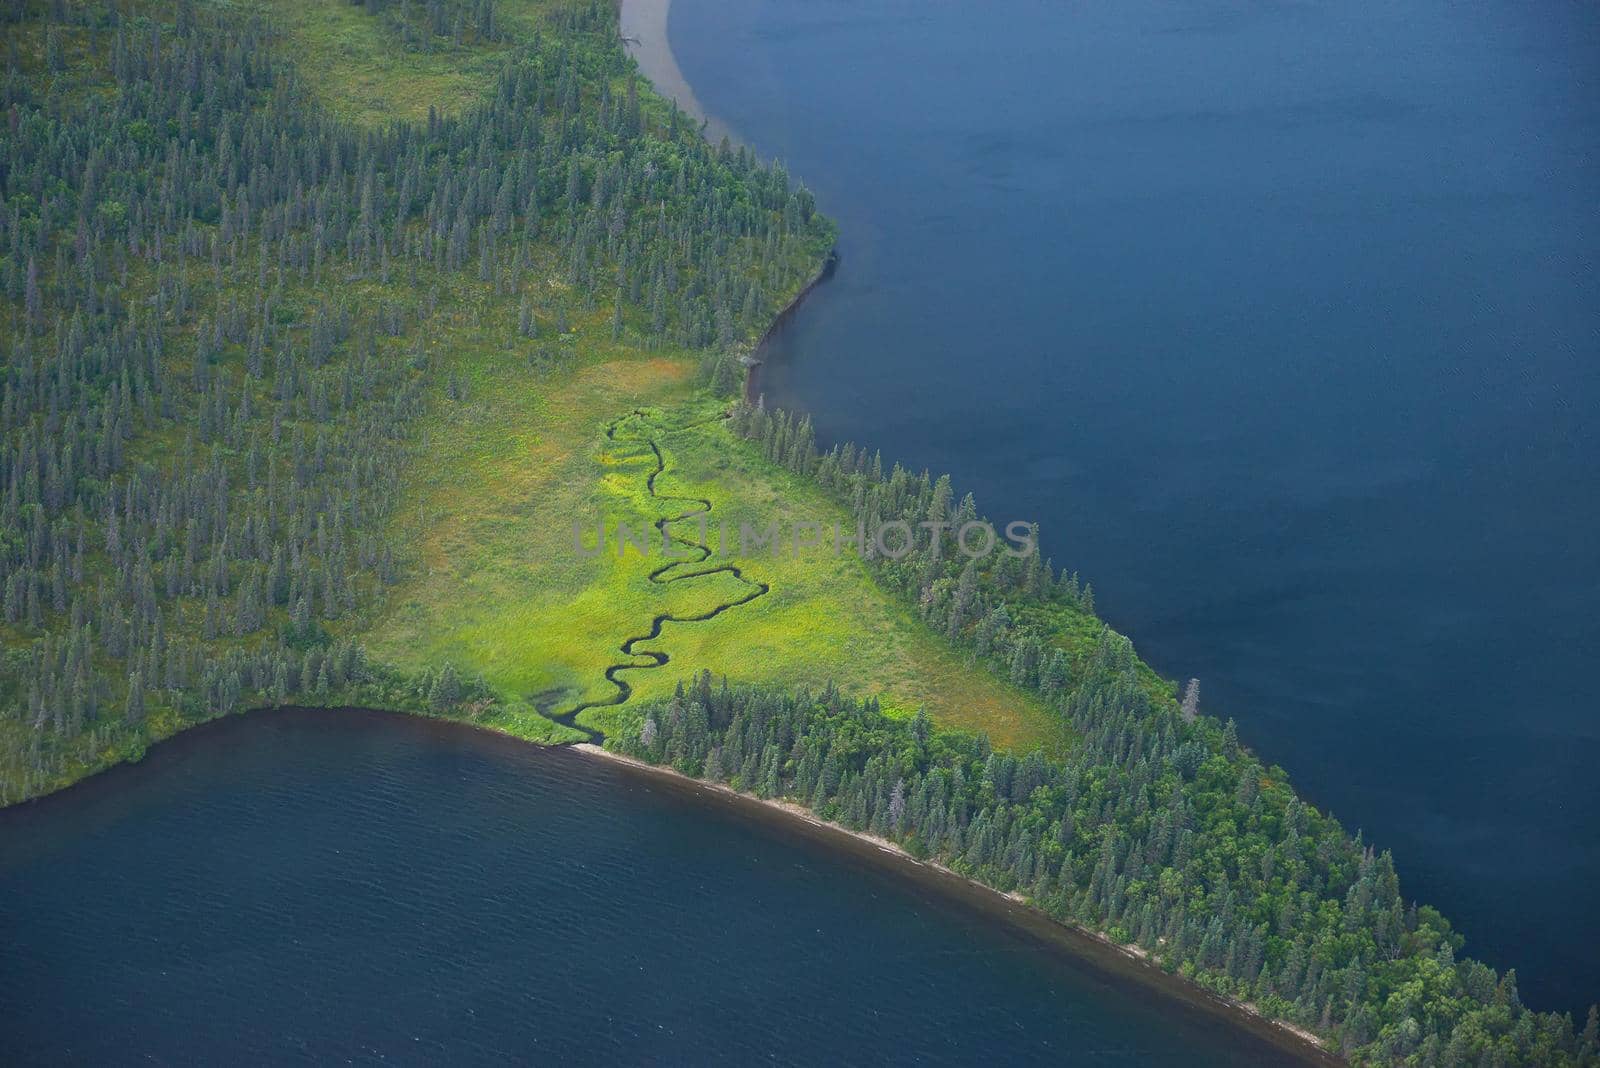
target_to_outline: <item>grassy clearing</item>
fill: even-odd
[[[424,365],[432,394],[394,525],[406,553],[403,580],[362,613],[327,625],[336,637],[360,637],[374,658],[416,672],[447,663],[489,682],[505,700],[478,722],[536,741],[559,742],[580,737],[535,711],[566,708],[616,692],[603,676],[625,638],[646,632],[654,615],[696,615],[746,594],[748,587],[727,573],[663,585],[648,579],[661,560],[609,552],[587,559],[573,549],[572,520],[625,522],[637,530],[690,505],[653,499],[644,486],[655,459],[643,439],[655,439],[668,463],[657,492],[710,499],[714,518],[737,532],[740,523],[847,522],[843,512],[713,421],[720,405],[698,387],[698,354],[643,344],[635,322],[614,339],[610,305],[561,282],[560,253],[547,247],[510,295],[461,272],[331,273],[308,284],[290,273],[280,293],[282,313],[300,322],[328,298],[362,310],[392,302],[409,308],[431,292],[438,310],[406,337],[381,342],[385,357]],[[669,655],[667,667],[628,673],[637,698],[660,696],[701,668],[742,681],[818,685],[830,679],[854,694],[878,696],[891,712],[907,714],[924,705],[943,724],[986,731],[999,746],[1063,745],[1059,720],[1033,698],[968,662],[881,589],[854,555],[812,550],[738,561],[751,578],[770,584],[769,594],[703,623],[668,623],[662,636],[642,647]],[[409,46],[396,23],[346,3],[258,0],[256,5],[284,34],[306,88],[330,113],[370,125],[462,110],[479,100],[508,52],[554,5],[538,0],[502,0],[498,7],[508,42],[432,40],[426,50]],[[189,280],[203,301],[255,288],[255,260],[248,254],[213,293],[213,276],[197,270]],[[135,458],[161,461],[181,444],[176,429],[134,444]],[[516,336],[521,293],[530,295],[542,329],[537,343]],[[185,725],[174,708],[154,707],[145,737],[162,738]],[[243,388],[242,353],[227,349],[216,366],[234,394]],[[604,437],[605,425],[641,406],[652,411],[613,442]],[[146,294],[152,281],[137,263],[126,285],[130,295]],[[609,710],[594,709],[582,721],[606,729]],[[217,647],[250,647],[256,637],[218,640]],[[193,611],[180,620],[183,633],[200,631]],[[67,33],[69,56],[84,45]],[[701,567],[727,562],[721,550]]]
[[[517,34],[530,32],[552,5],[538,0],[500,0],[495,9],[506,36],[500,41],[479,40],[470,35],[460,42],[410,30],[422,24],[422,4],[413,3],[405,9],[410,18],[402,23],[397,8],[374,17],[359,4],[297,0],[260,0],[260,7],[292,41],[299,73],[325,108],[340,118],[367,125],[381,125],[393,121],[418,122],[427,119],[430,107],[442,115],[458,112],[476,101],[489,86]]]
[[[641,405],[658,413],[629,432],[655,437],[668,461],[657,491],[711,499],[714,519],[728,524],[844,520],[843,512],[715,424],[674,430],[716,414],[715,403],[696,390],[694,355],[613,340],[606,310],[583,311],[579,294],[533,276],[529,285],[543,314],[560,305],[571,319],[571,332],[539,346],[563,353],[557,369],[532,367],[529,346],[507,347],[517,306],[473,283],[439,277],[446,301],[425,342],[439,382],[454,375],[465,386],[465,400],[436,397],[395,523],[410,551],[405,581],[355,627],[374,656],[409,670],[449,663],[485,679],[509,700],[494,725],[526,737],[553,741],[568,734],[534,714],[533,707],[560,710],[616,692],[603,673],[626,638],[646,632],[655,614],[693,615],[739,597],[749,588],[727,573],[662,585],[647,578],[662,561],[613,552],[585,559],[573,549],[573,520],[624,522],[636,531],[689,504],[653,500],[644,487],[655,460],[643,442],[607,441],[603,427]],[[749,576],[772,586],[769,594],[703,623],[668,623],[659,639],[641,646],[670,656],[667,667],[626,673],[638,698],[660,695],[701,667],[740,680],[820,684],[826,678],[906,714],[924,705],[942,723],[987,731],[1000,746],[1060,745],[1059,721],[1028,695],[969,663],[875,585],[861,560],[817,550],[739,562]],[[510,44],[433,38],[426,50],[409,45],[403,26],[350,5],[262,0],[265,9],[293,42],[302,76],[323,107],[344,118],[368,124],[425,120],[430,107],[444,114],[469,106],[487,87]],[[496,8],[509,40],[531,32],[552,6],[542,0],[503,0]],[[586,711],[583,722],[605,728],[607,709]],[[721,551],[702,567],[726,562]]]
[[[624,660],[618,648],[627,637],[645,633],[656,614],[696,615],[743,596],[750,588],[728,573],[659,585],[647,578],[666,558],[617,552],[616,523],[641,531],[659,517],[691,510],[692,503],[650,497],[645,480],[656,464],[645,440],[654,439],[667,463],[656,492],[711,500],[711,557],[693,571],[733,561],[771,591],[705,622],[668,622],[659,638],[638,647],[668,654],[667,666],[626,673],[637,699],[661,695],[701,667],[737,680],[819,684],[828,678],[854,693],[879,695],[889,709],[908,713],[925,705],[942,724],[986,731],[1001,746],[1059,743],[1058,722],[1034,699],[968,663],[880,589],[857,557],[824,549],[738,555],[738,526],[845,521],[844,514],[814,489],[768,463],[718,422],[719,403],[693,388],[688,360],[666,356],[623,357],[600,346],[577,369],[530,384],[517,361],[465,350],[456,357],[470,373],[469,401],[440,409],[430,425],[426,461],[419,464],[400,514],[417,554],[411,577],[394,591],[366,640],[375,655],[408,668],[450,661],[516,698],[559,710],[614,694],[603,669]],[[583,524],[590,547],[601,516],[609,530],[606,552],[587,558],[574,547],[573,521]],[[605,437],[606,424],[642,405],[651,410],[619,425],[616,441]],[[587,710],[580,722],[605,729],[608,709]],[[698,522],[675,523],[672,534],[698,541]],[[724,547],[716,535],[722,523],[732,534]]]

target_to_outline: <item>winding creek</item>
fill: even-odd
[[[844,266],[767,346],[767,399],[810,406],[823,428],[952,471],[993,509],[1046,501],[1113,614],[1168,671],[1195,671],[1268,753],[1399,853],[1408,888],[1465,918],[1473,949],[1521,968],[1531,1001],[1579,1000],[1594,988],[1593,915],[1596,736],[1580,708],[1568,646],[1592,647],[1593,559],[1553,546],[1552,525],[1593,526],[1595,503],[1569,493],[1591,470],[1595,372],[1571,366],[1594,336],[1594,276],[1575,273],[1541,292],[1533,265],[1589,263],[1566,243],[1594,238],[1593,216],[1542,212],[1517,183],[1564,173],[1574,144],[1599,144],[1594,107],[1533,109],[1545,77],[1590,78],[1595,23],[1561,24],[1475,1],[1452,23],[1431,3],[1363,29],[1320,5],[1140,4],[1087,14],[1001,0],[1002,7],[676,2],[681,61],[709,106],[758,147],[787,156],[844,224]],[[562,749],[544,750],[455,724],[360,710],[281,710],[214,721],[58,795],[0,812],[1,1061],[504,1063],[508,1061],[847,1062],[1275,1065],[1301,1057],[1271,1034],[1007,904],[757,806]],[[655,532],[692,553],[649,573],[658,586],[729,572],[749,590],[701,615],[656,614],[604,672],[615,693],[551,715],[562,723],[633,693],[626,674],[669,662],[642,643],[757,600],[770,589],[669,528],[710,514],[711,500],[657,492],[670,453],[637,410],[606,427],[607,441],[648,449]],[[1303,42],[1320,34],[1326,56],[1373,79],[1371,91],[1175,110],[1170,97],[1225,74],[1299,55],[1311,80],[1323,69]],[[1494,174],[1459,167],[1454,199],[1487,219],[1464,248],[1440,206],[1393,199],[1431,169],[1425,153],[1361,152],[1436,127],[1443,107],[1454,159],[1479,153]],[[1363,231],[1342,208],[1275,252],[1250,222],[1303,213],[1290,180],[1328,166],[1331,151],[1378,221]],[[1372,335],[1339,329],[1326,310],[1339,303],[1413,345],[1354,371],[1252,342],[1285,307],[1332,353],[1356,352]],[[1435,330],[1396,308],[1449,318],[1452,288],[1482,305],[1452,342],[1446,416],[1409,402],[1436,389],[1405,362]],[[1030,111],[1014,80],[996,97],[962,100],[948,84],[989,85],[1003,63],[1023,84],[1049,77],[1068,113]],[[1282,426],[1321,412],[1344,419],[1367,466],[1353,473],[1339,449]],[[1371,290],[1351,287],[1330,261],[1363,267],[1410,249],[1435,249]],[[1217,154],[1267,131],[1282,150],[1262,175],[1220,166]],[[665,49],[668,4],[629,0],[623,23],[660,34],[640,45]],[[1252,259],[1258,306],[1217,310],[1243,259]],[[1482,22],[1516,31],[1523,54],[1490,52],[1468,31]],[[1517,482],[1512,517],[1484,513],[1472,491]],[[1481,426],[1507,428],[1514,445],[1498,456],[1454,436]],[[1094,161],[1062,197],[1063,156],[1038,129]],[[1514,337],[1539,358],[1509,371],[1482,354]],[[1385,540],[1409,547],[1359,580],[1353,560]],[[1012,363],[990,359],[996,319],[1021,326]],[[1529,681],[1518,703],[1459,650]],[[1412,503],[1460,535],[1419,540]],[[1488,616],[1529,637],[1469,643]],[[1275,280],[1302,265],[1336,300]],[[1271,528],[1220,541],[1216,531],[1253,513]],[[1440,102],[1486,69],[1494,75],[1461,106]],[[995,237],[1053,253],[1028,261],[993,248]],[[998,266],[987,279],[956,267],[975,251]],[[1256,191],[1243,213],[1212,185]],[[1339,628],[1310,627],[1334,598]],[[907,100],[928,100],[938,122],[907,112]],[[1172,267],[1195,255],[1210,283]],[[1111,78],[1123,95],[1095,95],[1092,77]],[[1476,482],[1438,481],[1452,461]],[[1243,485],[1220,511],[1202,502]],[[1497,134],[1515,151],[1480,151]],[[1140,159],[1116,155],[1131,135]]]
[[[624,639],[618,650],[630,659],[607,666],[603,675],[617,690],[607,698],[584,702],[549,718],[583,732],[596,744],[603,741],[603,732],[578,722],[576,716],[588,709],[623,704],[632,694],[632,686],[620,675],[626,671],[660,668],[670,661],[669,653],[658,650],[635,650],[639,643],[658,639],[666,623],[702,623],[769,593],[769,584],[746,577],[739,565],[725,564],[694,570],[678,570],[706,561],[713,553],[705,541],[691,541],[667,532],[670,524],[705,518],[714,508],[709,499],[659,493],[655,482],[666,471],[666,462],[656,436],[648,435],[642,438],[653,458],[654,468],[646,478],[646,490],[653,500],[686,502],[696,506],[684,512],[656,517],[652,524],[663,548],[670,542],[699,554],[693,559],[675,559],[652,570],[647,579],[657,585],[693,580],[726,572],[751,588],[744,596],[718,604],[704,612],[686,616],[664,611],[653,616],[648,632]],[[630,421],[647,419],[649,413],[638,408],[606,425],[605,436],[608,442],[618,442],[618,430]],[[682,431],[704,424],[696,423],[673,429]],[[647,662],[637,662],[642,656]]]

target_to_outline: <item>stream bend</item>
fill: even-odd
[[[670,655],[658,650],[635,650],[638,644],[659,638],[666,623],[701,623],[767,594],[771,585],[747,577],[737,565],[723,564],[707,568],[693,569],[712,555],[712,550],[704,542],[671,535],[666,528],[671,524],[708,515],[714,507],[709,499],[658,493],[655,481],[666,471],[665,458],[654,435],[641,438],[650,450],[656,465],[645,481],[650,496],[660,502],[678,501],[693,505],[687,511],[658,516],[652,524],[665,545],[668,541],[698,554],[691,558],[674,559],[652,570],[647,577],[653,583],[663,585],[727,572],[749,587],[747,594],[700,613],[686,616],[665,612],[653,616],[648,631],[625,639],[617,648],[629,659],[609,665],[603,673],[617,691],[605,698],[580,703],[561,713],[542,713],[554,721],[583,732],[593,744],[603,743],[603,731],[577,723],[575,718],[586,709],[624,704],[632,694],[632,685],[621,676],[623,672],[656,669],[669,663]],[[618,437],[619,428],[630,419],[646,417],[643,409],[635,409],[607,424],[605,432],[608,441],[642,440]],[[675,429],[683,430],[727,418],[723,415]]]

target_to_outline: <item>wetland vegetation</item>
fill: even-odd
[[[870,829],[1148,954],[1199,983],[1305,1028],[1360,1062],[1438,1064],[1594,1063],[1597,1026],[1522,1008],[1514,979],[1455,955],[1461,942],[1438,913],[1405,900],[1391,862],[1294,795],[1283,770],[1268,766],[1097,617],[1089,585],[1035,554],[967,560],[949,532],[907,556],[799,551],[738,559],[694,534],[704,514],[726,523],[955,524],[978,518],[977,503],[942,479],[849,444],[819,450],[807,420],[740,401],[740,356],[827,259],[833,227],[782,167],[716,144],[642,82],[621,50],[611,7],[570,0],[30,4],[8,7],[0,218],[3,354],[0,438],[0,801],[14,803],[54,791],[195,723],[252,707],[372,705],[458,719],[543,744],[591,739]],[[573,549],[573,524],[598,516],[658,531],[687,552],[684,561]]]

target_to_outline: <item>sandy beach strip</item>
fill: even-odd
[[[787,799],[763,799],[727,786],[687,776],[669,767],[651,764],[589,743],[577,743],[566,749],[617,763],[700,792],[716,794],[733,802],[779,813],[826,836],[853,840],[857,844],[893,858],[894,863],[914,866],[935,877],[948,889],[959,886],[970,892],[962,896],[975,903],[981,899],[1004,907],[1008,918],[1032,932],[1064,946],[1070,952],[1101,967],[1115,965],[1111,970],[1140,982],[1153,985],[1193,1006],[1228,1017],[1235,1023],[1295,1054],[1303,1063],[1332,1065],[1345,1063],[1328,1052],[1314,1033],[1293,1024],[1268,1018],[1252,1005],[1219,996],[1184,978],[1167,973],[1139,946],[1122,945],[1094,930],[1055,919],[1029,903],[1023,894],[1002,892],[936,862],[916,858],[896,842],[824,820],[808,808]]]
[[[1235,1022],[1290,1049],[1310,1064],[1343,1064],[1324,1049],[1316,1035],[1290,1023],[1269,1019],[1252,1005],[1218,996],[1187,980],[1168,974],[1139,946],[1122,945],[1096,931],[1057,920],[1030,904],[1021,893],[1004,893],[938,863],[916,858],[895,842],[823,820],[805,806],[783,799],[765,799],[733,790],[730,786],[688,777],[671,768],[650,764],[586,742],[565,747],[732,800],[783,814],[822,833],[844,837],[934,874],[949,885],[959,884],[1009,908],[1025,912],[1036,922],[1022,924],[1042,934],[1039,923],[1088,944],[1069,947],[1081,955],[1092,948],[1137,968],[1141,981],[1152,982],[1187,1001],[1230,1016]],[[705,124],[705,135],[714,143],[725,137],[738,142],[724,122],[707,113],[679,68],[667,34],[671,0],[619,0],[620,30],[625,47],[658,93],[675,101],[688,115]]]
[[[715,145],[724,137],[737,142],[727,125],[704,109],[678,65],[669,40],[668,27],[671,0],[620,0],[620,30],[625,48],[638,64],[641,72],[661,95],[674,100],[681,109],[697,121],[705,124],[705,137]]]

